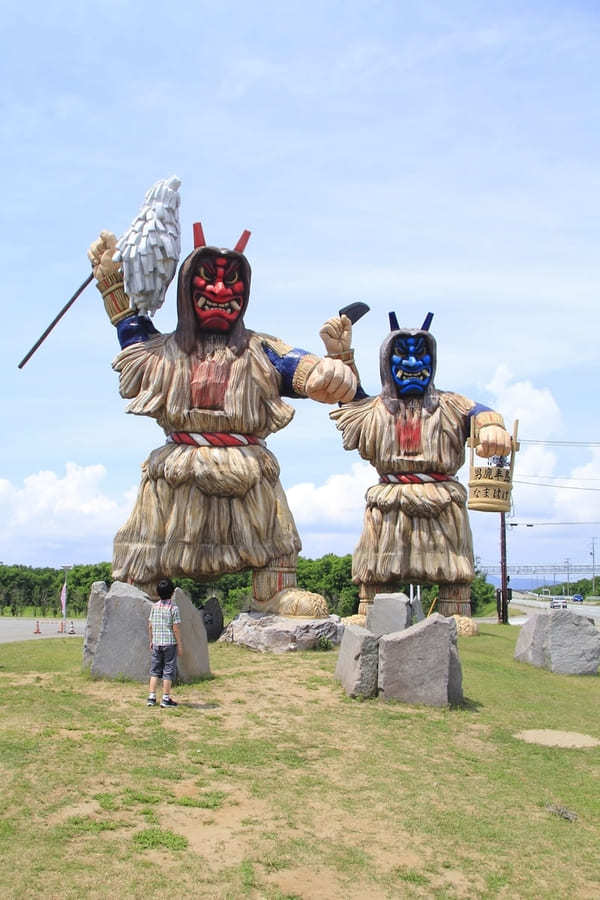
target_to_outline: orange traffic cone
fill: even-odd
[[[39,620],[36,620],[36,623],[35,628],[33,633],[36,634],[41,634],[41,632]]]

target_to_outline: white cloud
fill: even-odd
[[[297,524],[304,533],[310,530],[322,532],[330,529],[335,532],[358,531],[362,522],[364,507],[364,496],[368,487],[377,482],[378,477],[372,466],[365,462],[356,462],[352,464],[350,472],[332,475],[321,485],[310,482],[294,485],[287,492],[287,498]]]
[[[519,419],[519,433],[526,433],[529,439],[544,439],[559,431],[561,424],[561,412],[549,388],[536,388],[529,380],[513,381],[512,372],[502,363],[497,367],[493,377],[486,387],[494,397],[494,406],[503,413],[507,427],[511,430],[513,420]]]
[[[3,513],[0,525],[0,552],[5,563],[15,562],[33,565],[58,565],[66,561],[77,562],[92,562],[110,558],[112,538],[129,513],[135,496],[135,489],[130,489],[117,499],[110,497],[101,486],[108,473],[103,465],[82,466],[68,462],[63,476],[51,471],[40,471],[25,478],[22,487],[17,487],[7,480],[0,480],[0,501]]]
[[[574,487],[570,488],[556,489],[554,500],[554,514],[557,520],[583,522],[600,521],[600,448],[592,448],[592,459],[580,466],[576,466],[571,472],[572,481],[564,482]],[[576,488],[586,488],[586,490],[580,490]]]

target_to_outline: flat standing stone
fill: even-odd
[[[517,661],[525,662],[560,674],[579,675],[596,675],[600,664],[600,633],[592,620],[569,610],[560,609],[532,615],[522,627],[516,645],[514,657]]]
[[[400,632],[382,636],[379,642],[379,688],[385,700],[398,700],[406,703],[436,706],[445,706],[462,702],[462,672],[456,644],[456,625],[453,619],[435,613],[426,619]]]
[[[376,595],[372,604],[368,606],[366,617],[366,627],[369,631],[377,636],[400,631],[412,625],[412,610],[409,598],[404,593],[394,593],[386,594],[382,593]]]
[[[102,581],[92,583],[88,605],[86,624],[84,635],[83,662],[83,666],[88,669],[91,666],[95,653],[101,627],[105,601],[108,590],[106,583]]]
[[[194,606],[188,594],[180,588],[176,588],[172,600],[178,605],[181,616],[181,632],[183,651],[178,657],[177,666],[178,680],[185,683],[210,675],[210,670],[207,635],[202,612]]]
[[[377,694],[378,668],[378,639],[368,630],[357,625],[346,625],[343,636],[335,672],[336,679],[340,681],[346,693],[352,697],[371,697]]]
[[[103,678],[115,678],[124,677],[136,681],[146,682],[149,678],[150,654],[148,635],[148,621],[152,603],[145,593],[131,585],[115,581],[104,597],[100,626],[95,644],[93,638],[97,627],[93,624],[87,644],[87,656],[92,676]],[[209,675],[208,647],[202,614],[193,605],[185,592],[177,588],[172,598],[180,609],[183,652],[178,658],[177,671],[179,680],[185,682]],[[102,594],[101,590],[93,591],[97,584],[92,589],[90,600],[93,623],[97,621]],[[86,664],[86,651],[84,647],[84,664]]]
[[[90,670],[93,677],[108,678],[124,677],[137,681],[146,681],[149,676],[149,666],[150,654],[148,636],[148,619],[152,605],[147,595],[131,585],[115,581],[105,596],[101,625]]]

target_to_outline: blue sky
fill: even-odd
[[[174,173],[182,179],[182,253],[192,246],[191,223],[201,219],[209,243],[232,244],[245,227],[253,231],[247,251],[254,273],[247,325],[320,353],[320,324],[349,301],[366,300],[372,311],[355,327],[354,344],[363,381],[370,394],[379,391],[378,352],[392,308],[403,325],[418,326],[430,309],[439,352],[436,385],[490,404],[519,423],[523,440],[598,442],[599,120],[600,11],[594,2],[431,2],[175,3],[105,2],[5,5],[2,16],[2,168],[5,186],[1,252],[5,324],[1,334],[6,434],[0,457],[0,558],[5,562],[56,565],[110,558],[112,535],[129,512],[145,455],[163,440],[155,422],[125,415],[110,365],[118,345],[96,289],[89,288],[22,372],[16,364],[89,271],[85,249],[103,227],[121,234],[135,215],[149,185]],[[375,472],[343,447],[323,405],[299,400],[295,420],[271,441],[308,556],[351,551],[360,531],[364,491]],[[524,445],[518,460],[517,479],[594,488],[580,491],[521,484],[514,487],[516,521],[600,522],[600,448]],[[586,561],[600,524],[513,529],[508,550],[513,562]],[[497,515],[472,515],[476,554],[486,563],[497,562]],[[164,332],[175,327],[174,285],[154,322]]]

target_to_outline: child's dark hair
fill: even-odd
[[[170,578],[163,578],[158,581],[157,587],[157,592],[160,598],[164,600],[170,598],[175,590],[175,586]]]

